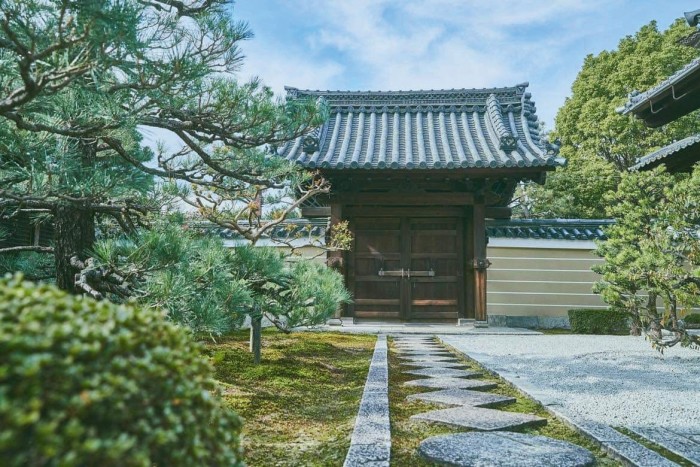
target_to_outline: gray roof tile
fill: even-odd
[[[524,83],[510,88],[468,89],[429,91],[368,92],[315,91],[286,88],[290,98],[315,98],[325,100],[330,108],[330,117],[320,128],[277,149],[277,155],[310,168],[355,169],[441,169],[462,168],[541,167],[561,165],[564,161],[557,157],[557,148],[547,143],[541,138],[534,105]]]
[[[630,168],[630,171],[638,171],[643,169],[648,166],[655,166],[663,162],[668,157],[672,156],[684,149],[694,146],[700,145],[700,135],[694,135],[670,144],[639,159],[635,165]]]
[[[550,239],[567,240],[586,240],[605,239],[603,228],[615,222],[609,219],[511,219],[509,220],[487,220],[486,225],[488,238]],[[290,219],[277,226],[265,237],[280,240],[285,240],[302,237],[321,239],[325,237],[327,223],[327,219]],[[215,233],[225,239],[242,239],[240,235],[233,231],[205,222],[193,223],[192,227],[202,231],[207,231]]]
[[[636,113],[644,108],[657,97],[668,91],[674,86],[682,82],[687,77],[700,69],[700,58],[696,58],[672,75],[657,85],[644,92],[635,91],[629,94],[628,100],[623,107],[617,109],[621,114],[626,115],[630,113]]]

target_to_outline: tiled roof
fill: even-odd
[[[567,240],[592,240],[605,238],[603,228],[615,221],[603,219],[599,220],[539,219],[513,219],[511,220],[487,220],[487,233],[490,238],[554,239]],[[305,219],[290,219],[273,229],[272,234],[266,237],[275,240],[286,240],[298,238],[324,239],[328,220],[320,219],[309,220]],[[229,240],[241,239],[241,237],[233,231],[210,224],[198,224],[198,228],[215,232],[223,238]]]
[[[381,92],[312,91],[287,88],[290,98],[315,98],[325,100],[330,109],[330,117],[320,128],[277,149],[278,155],[309,168],[356,169],[408,169],[541,167],[561,165],[564,161],[556,157],[558,148],[547,143],[540,135],[535,105],[524,84],[506,88]]]
[[[587,240],[606,239],[603,228],[613,223],[613,220],[603,219],[590,220],[586,219],[513,219],[509,220],[493,220],[487,221],[487,234],[489,238],[511,238],[536,239],[581,240]]]
[[[635,91],[629,94],[627,103],[622,107],[617,110],[624,115],[631,113],[637,113],[643,110],[648,106],[653,105],[654,99],[662,97],[662,95],[670,91],[673,91],[673,87],[681,83],[691,75],[700,70],[700,58],[696,58],[668,78],[652,88],[642,93]]]
[[[666,158],[675,154],[687,148],[696,150],[700,153],[700,135],[694,135],[670,144],[639,159],[637,163],[629,169],[632,171],[644,170],[646,168],[651,168],[665,162]]]

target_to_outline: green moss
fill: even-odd
[[[401,374],[409,368],[403,364],[390,344],[389,364],[390,368],[389,389],[392,432],[392,455],[391,464],[398,466],[424,466],[435,465],[425,461],[417,455],[417,449],[421,441],[428,437],[440,434],[466,432],[471,430],[424,422],[410,421],[410,417],[418,413],[447,407],[443,405],[432,404],[416,401],[406,401],[406,395],[431,391],[431,389],[403,387],[401,383],[417,378],[412,375]],[[543,435],[577,444],[591,451],[595,456],[599,466],[617,466],[622,464],[610,458],[595,444],[559,420],[536,401],[524,395],[518,390],[501,378],[491,373],[473,360],[468,358],[450,346],[445,345],[469,370],[481,373],[479,379],[496,383],[497,387],[488,392],[517,398],[515,403],[500,406],[498,410],[534,414],[547,419],[547,424],[539,427],[525,428],[517,431],[537,435]]]
[[[572,332],[579,334],[603,334],[622,335],[629,334],[629,316],[625,313],[620,311],[609,309],[573,309],[568,311],[569,320]]]
[[[206,351],[215,366],[216,376],[224,385],[224,402],[244,418],[243,442],[245,462],[251,466],[306,466],[341,465],[346,455],[377,336],[330,333],[303,333],[285,334],[272,330],[264,330],[263,335],[262,364],[254,365],[248,349],[248,332],[239,332],[206,346]]]

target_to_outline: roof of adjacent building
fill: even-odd
[[[565,240],[588,240],[605,239],[604,227],[615,222],[609,219],[511,219],[509,220],[487,220],[486,225],[488,238],[550,239]],[[274,228],[270,234],[265,237],[274,241],[284,241],[303,238],[318,239],[324,239],[328,223],[327,219],[289,219]],[[226,240],[243,240],[241,236],[231,229],[224,229],[209,223],[198,224],[198,228],[214,232]]]
[[[644,120],[647,125],[654,127],[660,126],[688,113],[700,107],[696,83],[700,80],[700,57],[691,61],[675,73],[657,85],[644,92],[633,91],[628,97],[628,101],[618,111],[624,115],[631,113]]]
[[[488,238],[512,238],[535,239],[580,240],[600,240],[605,239],[604,227],[613,224],[615,220],[607,219],[512,219],[508,220],[486,220]]]
[[[327,121],[311,133],[277,148],[278,155],[309,168],[349,169],[439,169],[462,168],[551,167],[563,164],[563,160],[557,157],[557,148],[545,141],[540,132],[535,104],[526,90],[528,83],[501,88],[378,92],[317,91],[286,88],[290,98],[308,98],[323,99],[329,107],[330,115]]]
[[[639,159],[637,163],[629,169],[633,171],[648,170],[665,163],[670,171],[683,170],[690,170],[693,164],[700,161],[700,135],[694,135],[670,144]]]

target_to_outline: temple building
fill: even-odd
[[[700,58],[696,58],[665,80],[645,92],[634,92],[630,94],[628,102],[617,111],[624,115],[633,115],[643,121],[646,126],[656,128],[674,121],[700,108]],[[674,142],[639,159],[637,164],[631,170],[650,170],[664,163],[670,172],[690,172],[695,164],[700,161],[700,135],[693,135],[678,141]],[[680,44],[700,49],[700,31],[696,31],[687,37],[680,40]],[[690,26],[697,26],[700,18],[700,10],[684,13]]]
[[[331,182],[331,194],[303,210],[304,217],[330,217],[332,224],[347,220],[355,241],[350,251],[329,253],[329,262],[343,272],[354,301],[341,312],[343,316],[364,319],[415,321],[455,321],[460,318],[487,321],[487,270],[490,264],[487,254],[487,219],[509,219],[511,213],[508,207],[518,182],[528,180],[543,183],[547,172],[564,163],[557,155],[557,148],[546,142],[540,132],[535,105],[525,83],[512,87],[426,91],[368,92],[315,91],[286,88],[290,98],[323,99],[330,109],[328,121],[311,133],[277,148],[277,155],[319,172]]]

